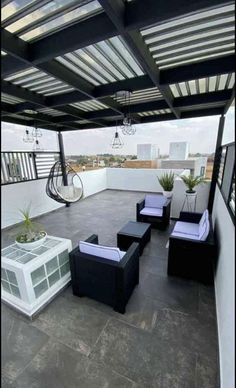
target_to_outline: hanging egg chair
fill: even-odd
[[[62,173],[62,161],[57,161],[52,167],[49,174],[46,186],[46,194],[51,198],[60,203],[72,203],[76,202],[82,198],[83,194],[83,183],[80,177],[72,167],[68,163],[64,162],[64,167],[66,174],[67,185],[64,184]]]

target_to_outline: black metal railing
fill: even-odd
[[[51,168],[56,161],[59,160],[60,154],[59,152],[47,152],[41,151],[35,152],[19,151],[15,152],[14,151],[10,152],[1,152],[1,184],[3,185],[34,180],[39,179],[47,178],[49,174]]]

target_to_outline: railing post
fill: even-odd
[[[35,178],[38,179],[38,173],[36,159],[36,155],[33,151],[30,155],[29,153],[29,156],[32,155],[33,162],[35,173]]]
[[[223,114],[220,118],[219,122],[217,138],[215,151],[215,155],[213,168],[212,177],[211,183],[209,196],[208,207],[209,213],[212,213],[215,192],[218,174],[219,172],[219,168],[221,153],[221,147],[223,135],[225,119],[225,117]]]
[[[58,141],[59,145],[60,157],[62,172],[63,183],[66,187],[68,185],[67,174],[66,174],[65,157],[64,149],[63,138],[61,133],[59,130],[58,135]],[[70,205],[67,201],[66,206],[67,207],[71,206]]]

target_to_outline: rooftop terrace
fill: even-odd
[[[175,387],[216,388],[218,372],[216,322],[214,288],[176,278],[167,277],[167,250],[166,246],[170,232],[173,227],[173,221],[167,231],[152,230],[151,240],[146,247],[140,259],[140,283],[136,288],[127,306],[125,315],[113,312],[112,308],[87,298],[79,298],[73,295],[70,286],[58,296],[31,322],[8,307],[2,305],[2,372],[4,388],[43,387],[53,388],[66,387],[108,387],[112,388],[159,387],[171,388]],[[112,246],[116,245],[116,233],[129,220],[135,220],[135,203],[143,197],[144,193],[123,191],[106,190],[65,208],[62,208],[38,218],[51,235],[70,238],[75,246],[80,239],[85,239],[93,233],[99,234],[99,242]],[[2,245],[7,246],[15,237],[15,227],[2,232]]]
[[[62,132],[120,126],[128,119],[138,124],[215,115],[220,116],[215,151],[215,157],[211,182],[198,190],[197,211],[203,211],[207,208],[212,216],[214,232],[219,245],[213,288],[167,276],[167,242],[174,220],[166,232],[153,230],[151,240],[140,259],[140,282],[133,293],[125,315],[114,313],[112,309],[87,298],[73,297],[70,286],[59,295],[31,322],[8,307],[2,305],[2,375],[4,388],[101,388],[145,387],[153,388],[234,388],[234,314],[235,262],[234,251],[235,193],[235,143],[224,144],[223,140],[225,116],[235,97],[235,75],[234,0],[164,0],[66,0],[62,1],[34,0],[2,0],[2,49],[1,117],[3,122],[57,131],[59,148],[57,154],[62,164],[62,174],[65,185],[65,159]],[[45,186],[53,158],[48,153],[7,150],[2,156],[3,227],[10,226],[2,232],[3,247],[15,241],[15,223],[19,222],[16,210],[33,200],[34,214],[45,227],[48,234],[71,239],[73,244],[97,232],[101,243],[111,245],[116,244],[116,233],[129,220],[135,220],[135,203],[147,192],[158,192],[156,170],[136,171],[127,169],[122,175],[119,169],[107,169],[82,173],[84,178],[85,199],[66,208],[45,195]],[[171,217],[178,218],[184,195],[183,183],[175,179]],[[213,136],[207,130],[205,136]]]

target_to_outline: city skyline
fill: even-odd
[[[134,136],[125,136],[121,134],[124,142],[124,148],[115,150],[111,148],[111,144],[115,131],[115,127],[77,131],[63,132],[64,147],[66,155],[92,155],[108,153],[112,154],[129,155],[137,155],[137,144],[141,144],[150,143],[158,146],[162,155],[169,153],[169,142],[186,141],[189,143],[189,153],[213,153],[215,149],[216,138],[218,129],[219,116],[211,116],[209,117],[193,118],[189,119],[143,124],[136,125],[136,132]],[[32,150],[32,144],[23,143],[23,136],[27,127],[2,122],[2,151],[21,150]],[[40,140],[43,150],[58,151],[58,146],[56,132],[46,130],[42,130],[43,134]],[[234,140],[234,107],[231,107],[226,117],[223,144]],[[204,134],[211,129],[212,136],[205,139]]]

